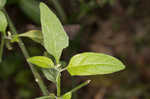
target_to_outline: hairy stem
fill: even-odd
[[[61,74],[60,71],[57,77],[57,86],[56,84],[57,90],[57,96],[59,97],[61,94]]]
[[[74,88],[69,92],[73,92],[72,93],[74,92],[87,85],[92,81],[90,80],[88,80],[83,83]]]
[[[44,96],[45,95],[49,95],[49,93],[45,85],[44,84],[44,83],[37,70],[33,65],[28,62],[30,68],[35,78],[35,79],[39,86]],[[16,28],[15,27],[13,23],[7,13],[5,9],[3,9],[3,11],[5,14],[7,18],[10,29],[13,34],[17,34]],[[21,49],[22,52],[25,58],[28,59],[29,57],[29,55],[24,44],[20,38],[19,37],[19,41],[18,44]]]

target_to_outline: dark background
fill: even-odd
[[[59,17],[61,21],[64,25],[67,32],[70,37],[70,46],[66,49],[64,51],[62,58],[62,60],[69,61],[70,57],[78,53],[90,51],[104,53],[114,56],[120,59],[126,65],[126,69],[120,72],[114,73],[115,74],[84,77],[72,77],[66,72],[63,73],[62,85],[62,89],[63,93],[70,90],[73,87],[90,78],[92,81],[89,85],[81,89],[76,93],[73,96],[74,99],[150,99],[150,32],[150,1],[148,0],[58,0],[58,5],[52,0],[40,0],[46,3],[55,13]],[[11,44],[12,49],[11,50],[6,47],[5,46],[3,60],[0,64],[0,99],[33,99],[36,97],[43,96],[38,86],[35,81],[30,69],[27,64],[24,57],[16,42]],[[38,0],[9,0],[5,8],[13,21],[17,29],[18,33],[22,33],[34,29],[40,29],[40,17],[38,5]],[[39,55],[43,55],[44,48],[38,44],[27,38],[24,38],[23,40],[31,56]],[[48,87],[51,92],[56,92],[56,88],[52,83],[48,81],[42,76]],[[57,8],[62,7],[59,9]]]

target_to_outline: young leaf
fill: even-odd
[[[8,0],[0,0],[0,9],[2,9],[5,5],[7,1]]]
[[[117,59],[111,56],[103,54],[98,53],[86,52],[88,53],[83,53],[76,55],[72,57],[69,64],[67,68],[68,72],[73,76],[76,75],[80,76],[89,75],[106,74],[107,74],[119,71],[124,69],[125,67],[123,63]]]
[[[58,71],[52,68],[48,69],[44,69],[43,67],[42,71],[44,75],[48,80],[54,82],[52,83],[56,83],[56,79],[58,74]]]
[[[0,12],[0,32],[5,33],[6,32],[7,24],[8,26],[7,20],[4,13],[1,11]]]
[[[54,63],[53,62],[50,58],[43,56],[33,56],[35,57],[28,58],[27,61],[37,66],[44,68],[53,68],[54,67]]]
[[[43,44],[43,39],[42,32],[39,30],[32,30],[21,34],[19,34],[19,37],[27,37],[38,43]]]
[[[47,51],[55,57],[57,63],[58,63],[63,49],[67,47],[68,45],[68,37],[61,23],[54,13],[43,3],[40,3],[40,8],[41,18],[42,30],[44,41],[44,45]]]
[[[18,42],[19,42],[19,38],[18,34],[13,35],[11,37],[11,41],[10,39],[11,43]]]
[[[72,95],[72,93],[70,92],[67,93],[62,96],[62,99],[71,99]]]

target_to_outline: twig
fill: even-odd
[[[90,80],[88,80],[83,83],[79,85],[70,91],[71,92],[73,93],[74,92],[87,85],[92,81]]]
[[[60,71],[57,77],[57,96],[59,97],[61,94],[61,74]]]
[[[35,79],[39,86],[44,96],[45,95],[49,95],[48,91],[45,85],[44,86],[44,81],[43,83],[42,79],[39,74],[37,70],[33,65],[28,62],[29,66],[30,67],[33,74],[35,78]],[[13,23],[8,15],[6,10],[4,8],[3,11],[5,14],[7,18],[10,29],[11,30],[13,34],[17,34],[16,28],[15,27]],[[19,41],[18,44],[21,49],[22,52],[25,58],[28,59],[29,57],[29,55],[24,44],[20,38],[19,37]]]

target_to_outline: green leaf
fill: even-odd
[[[5,5],[7,1],[8,0],[0,0],[0,9],[2,9]]]
[[[70,92],[67,93],[62,96],[62,99],[71,99],[72,95],[72,93]]]
[[[0,12],[0,32],[5,33],[6,32],[7,24],[8,26],[7,20],[4,13],[1,11]]]
[[[54,63],[53,62],[50,58],[43,56],[33,56],[35,57],[28,58],[27,61],[37,66],[44,68],[53,68],[54,67]]]
[[[50,81],[53,81],[51,82],[56,83],[56,79],[58,74],[58,71],[52,68],[48,69],[44,69],[43,67],[42,71],[44,75],[46,78],[47,79]]]
[[[68,41],[68,37],[61,23],[54,13],[43,3],[40,3],[40,7],[41,17],[42,30],[44,41],[44,45],[47,51],[55,57],[57,63],[58,63],[63,49],[67,47],[69,42]]]
[[[19,37],[27,37],[38,43],[43,44],[43,39],[42,32],[39,30],[32,30],[21,34],[19,34]]]
[[[72,57],[69,64],[67,68],[68,72],[73,76],[76,75],[80,76],[89,75],[106,74],[107,74],[119,71],[124,69],[125,67],[123,63],[117,59],[111,56],[105,54],[95,53],[89,52],[85,52],[87,53],[82,53],[74,56]]]
[[[11,43],[18,42],[19,42],[19,35],[17,34],[13,35],[11,37]]]

